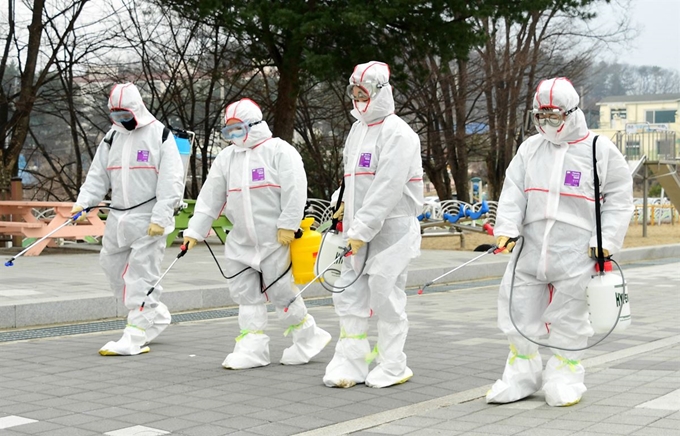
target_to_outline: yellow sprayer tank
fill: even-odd
[[[322,237],[320,233],[311,229],[311,225],[315,222],[313,217],[308,217],[303,219],[300,226],[302,230],[302,235],[299,239],[294,239],[290,246],[290,250],[292,266],[292,273],[296,284],[302,284],[307,283],[313,280],[315,276],[314,269],[320,246]]]

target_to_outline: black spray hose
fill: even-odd
[[[235,274],[231,276],[226,276],[223,271],[220,264],[210,246],[206,240],[202,241],[204,242],[213,258],[222,276],[226,279],[232,279],[236,277],[247,270],[251,267],[247,267]]]
[[[223,271],[221,267],[217,258],[206,240],[202,241],[204,242],[213,258],[222,276],[227,280],[232,279],[236,277],[252,267],[248,266],[235,274],[231,276],[226,276]],[[292,267],[292,262],[285,271],[270,284],[265,287],[262,281],[262,276],[261,272],[257,271],[260,276],[261,289],[261,293],[264,293],[282,278],[290,271]],[[298,230],[295,235],[296,239],[300,238],[302,234],[302,230]]]

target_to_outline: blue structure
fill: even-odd
[[[26,157],[20,153],[18,161],[18,175],[22,180],[22,184],[26,185],[35,184],[36,180],[29,172],[25,171],[27,164]]]

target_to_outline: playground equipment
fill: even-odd
[[[418,216],[421,227],[421,233],[423,237],[461,235],[461,245],[463,241],[462,235],[464,231],[483,233],[493,235],[493,226],[495,222],[497,202],[483,200],[479,203],[471,204],[458,200],[449,200],[441,202],[426,202],[422,214]]]

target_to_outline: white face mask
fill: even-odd
[[[563,122],[559,127],[555,127],[548,125],[538,127],[538,131],[544,138],[553,143],[557,144],[561,143],[560,139],[564,126]]]
[[[367,111],[370,100],[369,100],[365,102],[361,102],[354,100],[353,102],[354,108],[358,111],[363,114]]]

